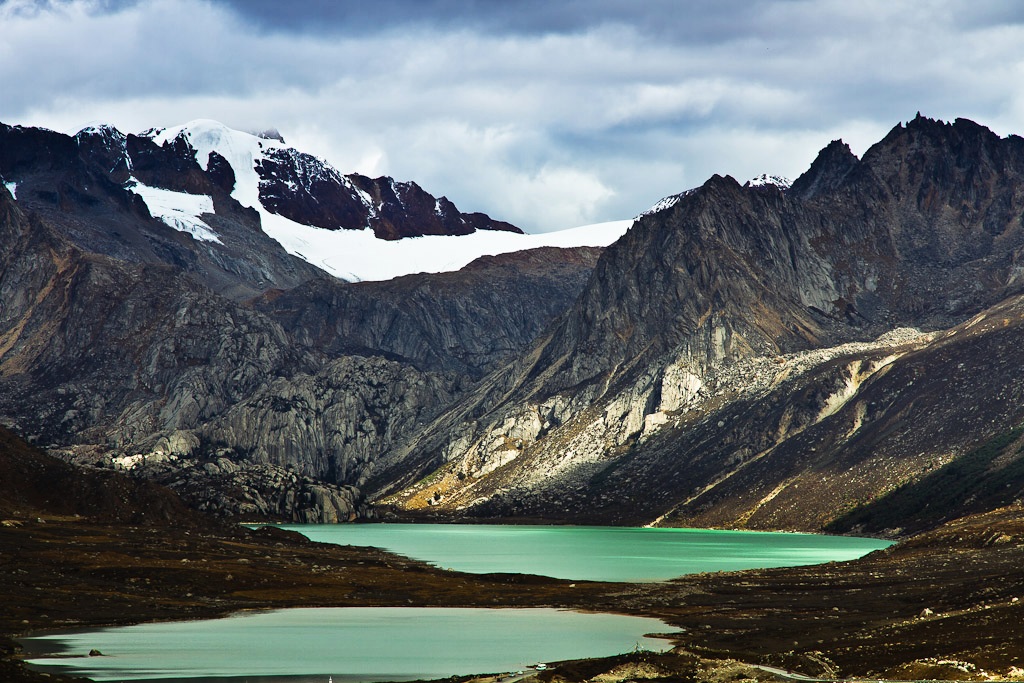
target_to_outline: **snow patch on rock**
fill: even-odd
[[[206,195],[196,195],[147,186],[133,179],[129,184],[128,188],[144,200],[152,216],[177,230],[191,234],[196,240],[209,242],[222,243],[215,231],[201,219],[201,215],[215,213],[212,198]]]
[[[684,198],[696,191],[696,187],[683,192],[663,198],[647,210],[638,215],[637,218],[655,214],[671,208]]]

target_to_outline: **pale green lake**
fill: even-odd
[[[379,608],[289,609],[201,621],[146,624],[81,633],[49,635],[21,640],[29,649],[48,648],[76,658],[35,658],[30,663],[47,671],[88,676],[100,682],[151,679],[189,679],[193,681],[259,681],[325,683],[330,675],[336,683],[355,681],[391,681],[440,678],[458,674],[516,671],[538,662],[626,653],[637,647],[652,650],[669,649],[668,641],[646,637],[649,632],[667,633],[674,630],[658,620],[605,614],[580,613],[551,609]],[[103,657],[84,657],[94,648],[104,653]]]
[[[313,540],[344,545],[375,546],[446,568],[473,573],[505,572],[539,574],[563,579],[632,582],[661,581],[692,573],[814,564],[854,559],[892,544],[880,539],[805,534],[693,529],[559,526],[415,524],[344,524],[340,525],[287,525],[282,528],[298,531]]]
[[[156,679],[200,681],[326,683],[329,675],[338,683],[448,677],[452,675],[520,670],[534,662],[614,655],[636,648],[665,649],[667,641],[647,638],[645,634],[672,632],[658,620],[540,609],[336,608],[332,609],[293,609],[241,615],[224,619],[129,626],[82,633],[58,633],[23,639],[36,668],[112,681]],[[286,525],[319,542],[381,547],[443,567],[474,573],[505,572],[538,574],[574,580],[657,581],[697,572],[801,565],[853,559],[890,544],[881,540],[801,534],[639,528],[409,524],[372,524],[364,525]],[[104,652],[104,657],[85,657],[92,648]]]

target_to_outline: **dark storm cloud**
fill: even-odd
[[[406,26],[456,27],[498,34],[539,35],[551,33],[576,33],[607,24],[629,25],[651,36],[693,43],[713,42],[727,39],[739,32],[756,29],[758,9],[747,0],[693,0],[684,3],[677,0],[649,0],[643,3],[632,0],[563,0],[556,2],[548,0],[467,1],[447,0],[378,0],[374,2],[340,2],[328,0],[308,0],[292,3],[283,3],[277,0],[222,0],[264,30],[335,33],[372,32]]]

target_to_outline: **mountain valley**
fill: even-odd
[[[43,680],[20,666],[12,637],[30,630],[223,614],[242,609],[307,605],[548,605],[658,616],[676,627],[674,657],[644,660],[666,680],[772,676],[725,660],[781,667],[811,675],[971,679],[1024,676],[1019,625],[1024,507],[1024,138],[1000,136],[971,121],[940,122],[917,115],[856,157],[842,141],[833,141],[792,185],[773,177],[743,184],[724,175],[658,203],[621,230],[542,244],[508,223],[460,210],[412,183],[340,173],[275,136],[241,133],[207,121],[132,136],[101,126],[74,134],[0,125],[0,451],[0,544],[0,585],[8,603],[0,623],[0,673],[9,680]],[[375,550],[319,546],[280,530],[244,531],[237,522],[342,522],[380,519],[681,526],[877,535],[901,542],[852,563],[693,576],[661,584],[575,584],[533,577],[447,573]],[[356,238],[425,254],[395,278],[361,278],[350,252]],[[644,659],[566,664],[540,681],[583,680]],[[485,251],[448,269],[434,252],[473,240]]]

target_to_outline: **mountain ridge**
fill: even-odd
[[[575,509],[595,510],[594,497],[610,495],[622,523],[649,522],[628,510],[644,482],[663,481],[684,489],[665,490],[651,515],[660,519],[690,496],[686,488],[717,490],[752,456],[763,458],[803,432],[784,426],[795,419],[838,424],[847,414],[828,405],[855,407],[860,380],[840,391],[848,381],[832,371],[807,375],[827,383],[787,409],[775,432],[753,425],[731,439],[721,432],[737,414],[728,404],[760,381],[751,373],[772,359],[874,338],[900,327],[947,330],[1021,292],[1024,145],[1019,137],[1002,138],[967,120],[946,124],[921,117],[895,128],[857,161],[842,142],[831,143],[787,192],[774,187],[743,187],[731,178],[717,176],[659,212],[642,216],[621,240],[604,252],[577,304],[501,378],[424,433],[378,481],[386,502],[408,510],[442,514],[513,517],[519,514],[573,520]],[[915,476],[922,459],[896,453],[905,460],[887,479],[880,476],[797,517],[755,523],[756,500],[732,518],[688,517],[689,523],[813,529],[839,506],[856,504],[854,489],[870,496]],[[672,462],[698,456],[700,439],[684,447],[686,432],[726,442],[717,460],[687,475],[665,476]],[[981,417],[967,422],[938,459],[954,457],[994,431]],[[766,501],[775,500],[789,484],[767,473]],[[395,492],[435,470],[434,485]],[[609,467],[631,473],[633,483],[624,487]],[[995,421],[1005,429],[1021,416],[1003,414]],[[1017,392],[1015,382],[1003,375],[1000,391]],[[830,447],[838,459],[846,447],[839,438]],[[656,446],[659,429],[675,436]],[[1017,309],[1010,304],[1002,309],[1016,321]],[[864,415],[851,419],[864,432]],[[410,464],[413,472],[399,479],[399,471]],[[998,350],[1012,355],[1012,343]]]
[[[534,235],[480,213],[462,213],[446,197],[433,197],[414,182],[399,182],[384,176],[374,179],[357,174],[344,175],[319,158],[286,145],[280,135],[263,137],[230,129],[214,121],[199,120],[191,124],[125,135],[112,126],[89,126],[72,137],[44,129],[4,125],[0,130],[0,176],[8,187],[19,187],[22,204],[59,222],[74,204],[95,209],[79,239],[85,249],[136,260],[190,265],[203,280],[240,300],[267,287],[287,287],[314,276],[313,267],[348,281],[383,280],[408,273],[455,271],[479,256],[542,247],[605,247],[627,228],[629,220]],[[112,225],[110,212],[100,210],[110,201],[133,206],[140,222],[152,217],[175,232],[152,226]],[[177,231],[211,244],[194,246]],[[57,173],[65,179],[54,185]]]

